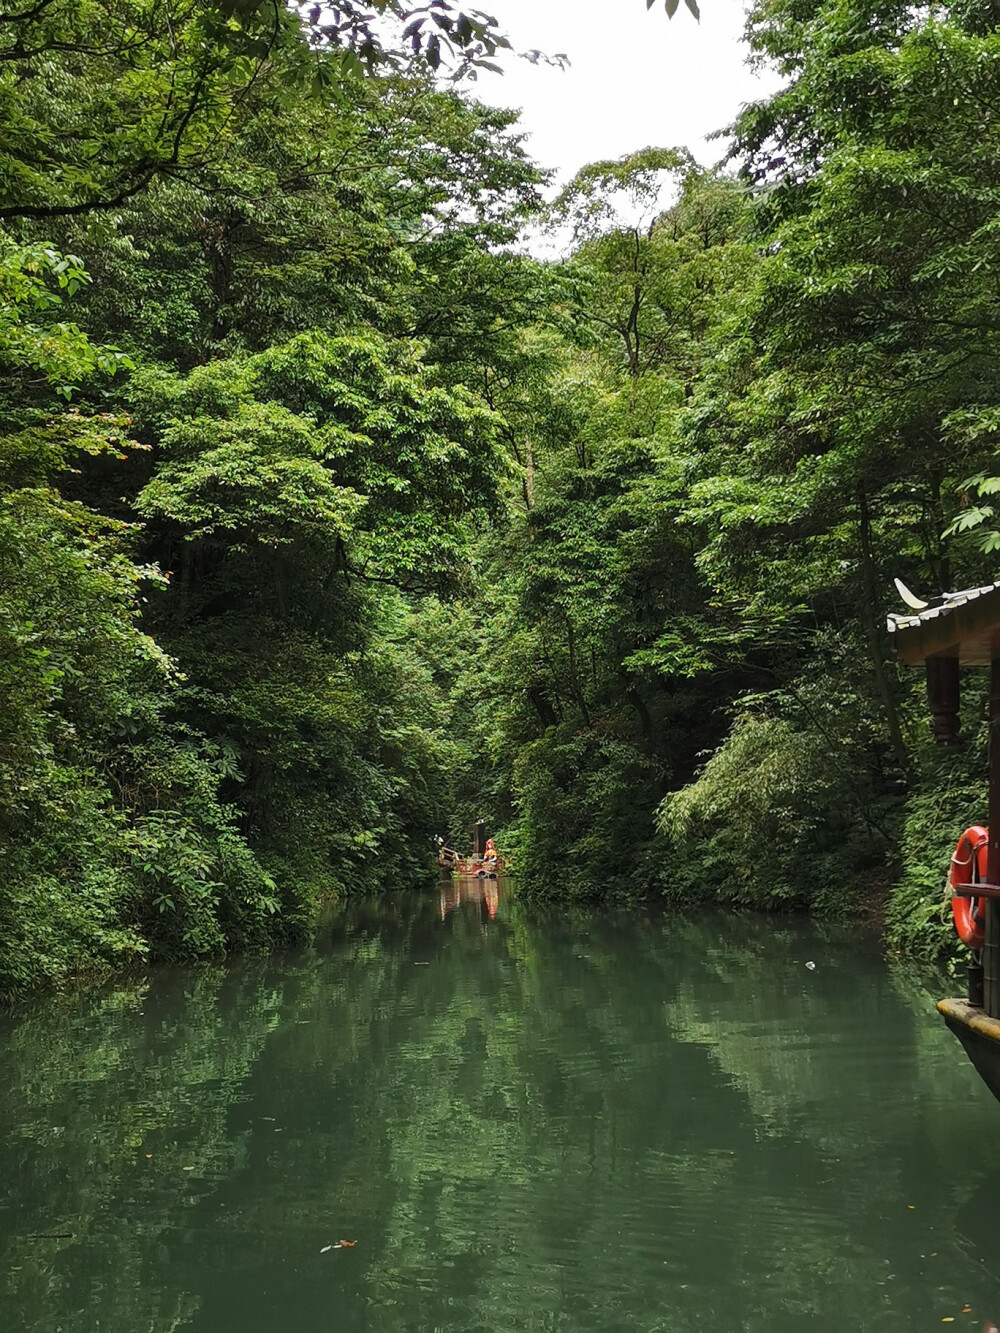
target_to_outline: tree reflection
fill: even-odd
[[[292,957],[160,976],[23,1014],[0,1034],[0,1126],[6,1163],[0,1197],[0,1327],[43,1333],[61,1328],[260,1333],[287,1329],[799,1329],[896,1328],[992,1295],[969,1199],[996,1195],[951,1132],[960,1109],[969,1142],[986,1141],[996,1108],[922,998],[910,996],[873,950],[841,932],[743,917],[701,919],[534,909],[493,896],[497,885],[447,882],[435,893],[356,903],[332,916],[322,946]],[[344,1237],[357,1247],[324,1250]]]

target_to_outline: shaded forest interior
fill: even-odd
[[[308,935],[324,898],[410,884],[433,872],[433,835],[463,847],[474,819],[485,818],[528,896],[664,898],[849,915],[878,903],[892,947],[931,958],[952,947],[940,910],[949,853],[962,827],[986,816],[981,691],[966,687],[961,746],[934,750],[920,679],[892,663],[883,625],[894,575],[925,593],[992,581],[999,544],[1000,306],[996,163],[1000,148],[1000,10],[983,0],[948,0],[932,10],[880,0],[761,0],[748,14],[748,49],[783,75],[782,90],[731,126],[725,165],[706,171],[681,147],[649,148],[583,169],[553,200],[512,113],[481,104],[469,75],[504,47],[495,26],[443,3],[426,15],[392,2],[375,26],[350,2],[331,12],[268,1],[43,0],[0,4],[0,395],[0,996],[143,959],[191,959],[269,947]],[[573,240],[558,262],[532,258],[524,238],[542,226]]]

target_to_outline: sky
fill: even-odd
[[[742,104],[767,94],[778,85],[774,77],[757,77],[745,65],[745,48],[741,40],[745,8],[743,0],[700,0],[702,15],[699,24],[682,4],[669,21],[660,0],[647,12],[645,0],[493,0],[486,5],[519,50],[537,48],[549,53],[566,53],[572,64],[565,71],[506,58],[504,76],[483,72],[473,94],[488,103],[523,108],[522,123],[529,133],[528,150],[541,166],[556,169],[562,182],[590,161],[622,156],[644,146],[687,147],[703,166],[719,161],[724,151],[723,143],[706,137],[730,123]]]

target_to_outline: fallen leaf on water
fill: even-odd
[[[351,1248],[357,1245],[357,1240],[340,1240],[338,1243],[339,1247],[346,1248]]]
[[[962,1307],[961,1313],[965,1314],[966,1313],[971,1313],[972,1309],[970,1305],[966,1304],[966,1305]]]
[[[941,1323],[948,1323],[955,1322],[955,1318],[951,1316],[947,1316],[942,1318]]]
[[[907,1205],[908,1210],[912,1210],[911,1211],[915,1210],[916,1206],[914,1205]]]
[[[148,1160],[152,1159],[153,1155],[152,1153],[147,1153],[149,1154],[145,1154],[146,1159]]]

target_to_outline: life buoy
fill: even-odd
[[[982,826],[971,826],[961,836],[951,859],[949,882],[952,889],[971,884],[986,883],[989,833]],[[979,949],[983,947],[986,904],[985,897],[957,897],[952,897],[952,911],[956,931],[963,942],[972,949]]]

